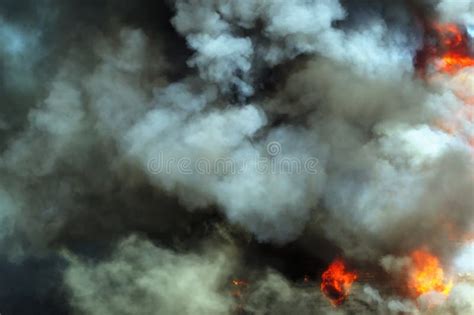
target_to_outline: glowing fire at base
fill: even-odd
[[[346,266],[342,260],[338,259],[339,260],[334,261],[322,275],[321,290],[324,294],[330,301],[335,306],[342,304],[349,294],[352,284],[357,278],[357,274],[353,272],[346,271]]]
[[[437,257],[432,255],[430,252],[423,250],[416,250],[411,255],[412,267],[409,273],[408,286],[415,297],[429,292],[437,292],[448,296],[453,286],[452,281],[445,278],[445,275]]]
[[[231,294],[234,298],[236,302],[235,309],[234,308],[235,314],[240,314],[244,312],[245,296],[245,292],[248,287],[249,283],[245,280],[239,279],[233,279],[232,282],[232,289]]]

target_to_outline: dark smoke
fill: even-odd
[[[470,28],[474,21],[474,3],[469,0],[380,1],[310,0],[246,0],[106,1],[3,0],[0,4],[0,216],[0,314],[376,314],[429,314],[423,301],[410,301],[399,289],[386,285],[406,262],[405,256],[412,250],[425,245],[464,272],[472,272],[472,247],[460,252],[451,244],[445,222],[461,233],[472,232],[474,208],[472,150],[468,142],[432,126],[437,117],[449,117],[464,105],[447,86],[430,86],[417,76],[413,61],[423,42],[423,20],[450,21]],[[320,273],[329,262],[342,255],[356,267],[376,275],[355,283],[350,299],[336,310],[318,290]],[[474,311],[472,282],[457,285],[438,314],[469,314]],[[288,161],[305,161],[303,171],[260,169],[258,163],[263,159],[281,166]],[[246,166],[236,172],[218,167],[205,173],[195,171],[202,161],[215,165],[223,161]],[[195,168],[189,173],[179,170],[177,161],[186,161]],[[472,88],[472,69],[467,69],[462,84]],[[472,121],[461,121],[468,135],[473,135]],[[157,169],[159,163],[172,161],[170,170]],[[232,279],[245,279],[245,286],[235,288]]]

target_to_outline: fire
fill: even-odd
[[[453,286],[452,281],[445,278],[444,272],[437,257],[425,250],[416,250],[411,254],[412,266],[409,272],[408,286],[411,292],[416,296],[422,295],[422,294],[435,291],[447,295],[449,294]]]
[[[419,74],[430,83],[438,84],[441,83],[452,90],[453,94],[465,105],[455,110],[450,117],[442,117],[437,119],[434,123],[437,128],[449,134],[462,140],[474,150],[474,137],[471,126],[474,121],[474,90],[472,89],[474,69],[474,43],[471,43],[467,32],[458,25],[451,23],[437,23],[425,22],[425,35],[423,48],[419,50],[415,58],[415,66]],[[450,80],[446,80],[446,75],[450,76]]]
[[[233,279],[231,283],[232,283],[232,287],[231,294],[234,298],[236,302],[235,309],[236,310],[234,310],[236,314],[240,314],[244,312],[245,298],[246,289],[248,288],[249,284],[249,282],[245,280],[241,279]]]
[[[234,287],[231,293],[234,297],[239,298],[241,298],[243,294],[249,283],[245,280],[239,279],[233,279],[232,282],[233,287]]]
[[[450,23],[443,24],[441,23],[434,23],[427,26],[425,41],[424,47],[418,53],[415,59],[415,64],[420,72],[425,75],[428,66],[434,66],[436,71],[452,75],[464,68],[474,66],[474,54],[471,50],[467,33],[462,31],[458,25]]]
[[[467,34],[463,34],[457,25],[453,24],[437,24],[434,29],[438,31],[440,39],[447,50],[441,58],[442,62],[439,66],[440,71],[452,74],[466,67],[474,66],[474,59],[470,51]]]
[[[231,281],[234,286],[240,287],[249,285],[248,284],[248,282],[244,280],[240,279],[235,279]]]
[[[322,275],[321,290],[334,306],[342,304],[349,294],[352,284],[358,277],[356,273],[346,271],[346,267],[343,260],[338,259],[334,261]]]

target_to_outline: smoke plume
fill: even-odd
[[[473,314],[474,298],[472,235],[474,231],[473,102],[474,67],[468,65],[451,74],[419,67],[420,52],[435,39],[427,26],[439,22],[458,27],[468,43],[469,57],[474,61],[474,1],[466,0],[377,1],[315,0],[229,0],[123,1],[4,1],[0,5],[0,150],[0,270],[6,275],[0,286],[0,314],[232,314]],[[409,254],[420,248],[435,254],[454,283],[449,296],[434,292],[412,297],[404,286],[404,276],[415,264]],[[342,257],[361,273],[346,302],[336,308],[319,289],[320,272],[336,257]]]

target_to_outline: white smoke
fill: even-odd
[[[439,0],[436,8],[440,14],[442,18],[448,21],[461,23],[466,24],[470,24],[474,23],[474,1],[470,0]]]

